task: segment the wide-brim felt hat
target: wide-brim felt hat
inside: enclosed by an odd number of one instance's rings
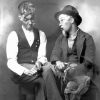
[[[58,19],[59,15],[64,14],[68,15],[73,17],[78,27],[78,24],[79,26],[82,21],[82,18],[79,14],[78,10],[74,7],[70,5],[65,6],[61,11],[56,12],[55,17],[58,21]]]

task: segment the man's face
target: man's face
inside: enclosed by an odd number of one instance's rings
[[[34,19],[35,15],[35,8],[31,6],[29,6],[28,10],[24,9],[22,9],[23,13],[19,15],[19,17],[23,24],[26,28],[26,29],[31,30],[35,23]]]
[[[66,32],[68,32],[70,29],[72,24],[70,18],[71,20],[71,16],[69,16],[65,14],[61,14],[58,16],[59,24],[59,25],[61,28],[62,29]]]

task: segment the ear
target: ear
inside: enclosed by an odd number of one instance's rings
[[[70,22],[73,23],[75,22],[73,17],[70,17]]]
[[[23,16],[19,14],[18,17],[21,22],[23,20]]]

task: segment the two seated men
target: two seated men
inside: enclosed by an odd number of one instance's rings
[[[61,11],[57,12],[55,15],[56,20],[59,22],[60,30],[61,35],[58,38],[53,49],[51,56],[51,64],[47,62],[46,53],[46,46],[47,40],[44,32],[40,30],[35,27],[35,10],[36,10],[32,2],[24,1],[23,2],[19,4],[18,9],[19,13],[18,17],[21,22],[21,27],[12,31],[8,37],[7,44],[7,56],[8,60],[7,64],[9,69],[14,73],[13,80],[24,87],[25,88],[29,90],[34,94],[35,94],[35,100],[64,100],[62,99],[71,100],[76,100],[76,98],[81,99],[81,98],[76,96],[82,89],[86,87],[86,91],[81,95],[86,94],[84,93],[88,91],[88,97],[86,96],[85,95],[85,100],[92,99],[90,100],[95,100],[95,91],[90,87],[92,87],[93,84],[89,81],[92,79],[92,73],[94,65],[95,47],[93,39],[90,35],[82,31],[78,26],[81,23],[82,19],[77,10],[77,9],[72,6],[68,5],[64,7]],[[56,84],[56,82],[55,77],[60,74],[60,77],[62,77],[65,79],[60,81],[64,81],[64,86],[66,83],[66,88],[64,88],[63,94],[65,91],[65,97],[62,97]],[[72,92],[72,90],[77,90],[77,92]],[[64,63],[68,63],[67,67]],[[86,83],[85,86],[81,84]],[[91,90],[89,92],[89,88],[91,88]],[[84,96],[83,95],[82,99],[83,100]]]

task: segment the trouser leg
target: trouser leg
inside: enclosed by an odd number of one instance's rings
[[[54,76],[54,75],[51,69],[49,67],[48,69],[44,70],[43,75],[43,77],[45,81],[46,86],[47,100],[62,100],[62,98],[58,89],[57,86]]]
[[[20,83],[20,85],[31,93],[33,93],[34,97],[35,100],[45,100],[46,99],[45,94],[45,85],[44,81],[42,77],[38,77],[37,79],[33,80],[33,77],[31,76],[24,75],[24,77],[22,76]]]
[[[96,100],[97,88],[95,84],[91,81],[90,86],[88,90],[85,94],[82,95],[80,100]]]

